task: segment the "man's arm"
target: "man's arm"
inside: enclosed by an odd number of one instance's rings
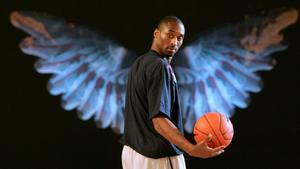
[[[156,131],[170,142],[174,144],[181,149],[186,152],[190,155],[196,157],[204,158],[208,158],[216,156],[224,152],[224,147],[222,147],[212,148],[208,147],[207,142],[211,140],[211,136],[208,136],[206,140],[198,143],[199,144],[194,145],[188,141],[178,129],[169,119],[162,115],[158,115],[154,117],[153,116],[152,120],[154,127]]]

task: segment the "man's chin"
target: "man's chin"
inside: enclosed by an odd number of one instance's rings
[[[168,57],[171,57],[175,55],[176,51],[172,50],[168,50],[166,53],[167,58]]]

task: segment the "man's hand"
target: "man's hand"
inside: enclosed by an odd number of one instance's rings
[[[215,148],[210,148],[207,143],[211,140],[211,135],[209,135],[205,140],[201,141],[195,145],[191,147],[191,149],[186,152],[191,156],[203,158],[209,158],[214,157],[218,155],[219,155],[224,152],[224,148],[226,148],[222,146]]]
[[[209,158],[214,157],[224,152],[224,147],[212,148],[208,147],[208,143],[211,139],[211,135],[208,136],[205,141],[200,142],[196,145],[194,145],[188,141],[172,122],[167,118],[162,115],[158,115],[152,119],[153,124],[155,129],[158,133],[164,137],[169,141],[177,146],[192,156],[202,158]]]

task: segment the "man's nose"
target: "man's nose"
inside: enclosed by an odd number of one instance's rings
[[[175,46],[178,46],[178,42],[177,38],[172,38],[171,40],[171,44]]]

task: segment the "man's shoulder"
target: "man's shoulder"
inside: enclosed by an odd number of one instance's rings
[[[153,54],[152,52],[148,52],[146,53],[145,53],[139,56],[136,61],[137,62],[140,64],[141,64],[146,67],[154,67],[152,66],[156,67],[159,66],[163,67],[167,66],[166,61],[158,56],[157,54]]]
[[[160,56],[160,55],[153,51],[148,51],[150,52],[144,53],[146,54],[142,55],[150,61],[154,63],[158,64],[162,66],[168,66],[168,62]]]
[[[150,49],[150,51],[139,56],[133,64],[131,69],[135,71],[133,72],[136,72],[144,74],[149,77],[152,76],[156,76],[164,74],[167,72],[168,68],[168,62],[164,59],[159,56],[155,51],[151,51]],[[143,72],[145,73],[142,73]]]

